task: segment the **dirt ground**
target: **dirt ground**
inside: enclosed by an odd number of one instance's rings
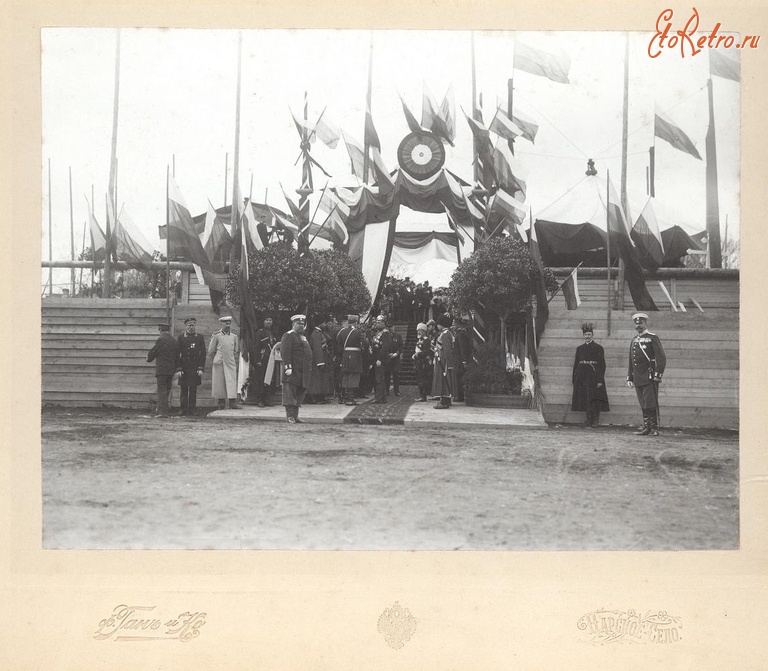
[[[665,430],[659,438],[636,437],[628,429],[563,427],[533,430],[320,425],[195,418],[154,419],[137,411],[45,409],[42,420],[43,527],[44,547],[70,549],[239,549],[592,550],[670,550],[733,549],[738,547],[738,433]]]

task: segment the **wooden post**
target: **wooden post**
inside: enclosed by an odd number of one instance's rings
[[[610,197],[610,174],[607,169],[606,190],[607,194],[606,205],[606,230],[607,238],[606,242],[607,264],[607,335],[611,336],[611,261],[610,238],[610,225],[608,219],[609,215]]]
[[[169,193],[170,171],[170,167],[167,165],[166,194],[166,320],[170,325],[171,319],[171,306],[170,295],[171,291],[170,268],[170,206]]]
[[[52,182],[51,177],[51,162],[49,157],[48,162],[48,185],[49,215],[48,238],[49,261],[52,261],[52,193],[51,186]],[[52,275],[53,269],[49,268],[48,291],[50,297],[53,293],[53,286]]]
[[[71,260],[75,261],[74,230],[73,205],[72,186],[72,171],[70,165],[69,170],[69,185],[70,207],[70,226]],[[75,269],[71,268],[71,297],[75,297]]]

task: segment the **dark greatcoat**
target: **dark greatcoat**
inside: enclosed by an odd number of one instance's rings
[[[327,337],[320,328],[314,327],[309,337],[309,342],[312,353],[312,372],[307,390],[308,394],[318,395],[329,394],[333,391],[329,383],[330,368],[332,361],[328,351],[327,341]]]
[[[177,339],[178,352],[177,359],[177,369],[181,371],[180,385],[191,386],[199,386],[201,383],[202,375],[198,375],[198,370],[204,370],[206,359],[206,348],[204,338],[201,334],[197,333],[190,335],[183,333]]]
[[[298,334],[291,330],[284,334],[281,340],[280,349],[283,367],[281,379],[283,383],[282,388],[282,405],[287,406],[301,406],[312,374],[312,352],[308,339],[302,334]],[[290,365],[293,371],[289,377],[285,372],[285,367]]]
[[[606,366],[603,347],[594,342],[584,343],[577,348],[573,367],[572,378],[573,389],[571,411],[587,411],[590,407],[590,403],[595,402],[593,409],[609,412],[610,408],[604,378]]]
[[[257,396],[261,396],[264,392],[265,383],[264,379],[272,349],[277,342],[277,338],[273,335],[272,331],[265,328],[260,328],[256,333],[254,338],[255,342],[251,356],[251,363],[254,373],[252,377],[253,391]],[[275,373],[271,379],[271,385],[277,382]]]
[[[154,345],[148,353],[147,360],[149,362],[155,361],[156,377],[173,376],[177,368],[178,343],[174,337],[168,332],[163,332],[157,339]]]
[[[437,337],[435,343],[434,369],[432,383],[432,395],[442,397],[455,397],[458,390],[456,349],[454,336],[449,329],[445,329]]]

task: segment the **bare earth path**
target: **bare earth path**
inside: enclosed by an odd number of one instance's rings
[[[658,438],[635,437],[628,429],[552,428],[548,430],[447,428],[437,429],[394,426],[306,425],[197,418],[154,419],[134,411],[53,409],[42,413],[43,539],[45,548],[110,549],[221,549],[612,550],[733,549],[738,547],[738,434],[723,432],[687,432],[667,430]]]

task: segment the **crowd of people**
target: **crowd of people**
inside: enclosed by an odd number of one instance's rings
[[[381,297],[374,307],[374,313],[380,313],[390,316],[394,321],[403,322],[417,322],[424,323],[448,311],[448,302],[445,288],[434,289],[426,279],[423,283],[415,283],[409,276],[402,279],[388,275],[385,279]]]
[[[366,324],[360,324],[359,315],[351,314],[340,322],[333,316],[314,315],[308,327],[306,314],[291,316],[291,329],[278,335],[272,316],[266,316],[247,351],[247,374],[241,368],[238,382],[238,368],[241,346],[231,327],[232,317],[220,317],[221,329],[213,334],[207,347],[203,336],[196,332],[196,320],[191,317],[185,320],[185,332],[177,338],[170,336],[170,324],[160,324],[157,342],[147,355],[147,362],[155,361],[158,396],[157,416],[170,417],[169,397],[174,379],[179,380],[181,415],[196,414],[197,388],[202,381],[207,359],[211,360],[211,395],[222,409],[239,409],[242,402],[249,401],[259,407],[272,406],[279,388],[288,423],[301,423],[299,408],[304,404],[340,403],[352,406],[374,394],[373,404],[387,403],[390,396],[399,397],[404,340],[383,314]],[[471,338],[463,319],[452,319],[445,313],[417,325],[417,342],[412,356],[421,402],[434,398],[438,409],[449,408],[452,400],[463,401],[462,375],[471,358]]]
[[[181,415],[195,415],[197,388],[201,384],[207,358],[211,358],[211,393],[223,409],[239,409],[238,400],[252,399],[258,407],[270,406],[279,387],[288,423],[300,423],[299,410],[304,403],[357,405],[359,399],[374,393],[373,404],[387,404],[390,391],[399,397],[404,341],[384,315],[379,315],[368,325],[360,325],[359,315],[349,314],[340,324],[335,317],[315,315],[309,328],[304,313],[291,316],[291,328],[278,338],[272,317],[266,316],[247,353],[247,374],[238,376],[240,345],[231,328],[232,317],[220,317],[222,328],[213,334],[206,349],[204,337],[196,332],[196,319],[186,318],[184,333],[174,339],[167,324],[159,324],[159,337],[147,356],[147,362],[155,361],[158,399],[157,416],[170,417],[169,399],[173,381],[178,375]],[[435,409],[449,409],[453,401],[464,402],[462,377],[472,358],[472,339],[465,320],[443,313],[416,325],[417,337],[412,357],[420,402],[436,399]],[[648,314],[636,313],[632,318],[637,333],[630,345],[627,385],[635,389],[643,416],[643,427],[637,432],[641,435],[659,435],[658,389],[667,361],[659,336],[647,330]],[[601,412],[610,410],[605,378],[606,365],[603,347],[594,342],[594,325],[586,323],[581,326],[585,343],[577,348],[572,375],[573,392],[571,410],[586,413],[586,426],[598,427]]]

